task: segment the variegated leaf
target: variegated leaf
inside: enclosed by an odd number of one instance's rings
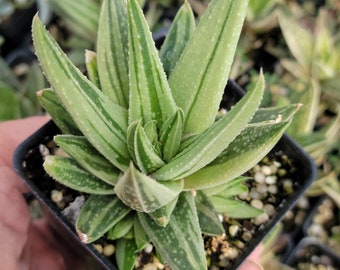
[[[59,99],[76,123],[78,127],[96,149],[119,169],[124,170],[129,165],[129,157],[126,145],[127,115],[127,110],[115,104],[97,88],[73,65],[53,39],[47,32],[38,17],[35,16],[33,22],[33,39],[37,55],[44,71]]]
[[[195,200],[199,222],[202,233],[204,233],[210,235],[220,235],[225,232],[221,221],[219,218],[217,213],[209,199],[203,192],[199,191],[198,190]]]
[[[82,135],[81,131],[79,130],[71,117],[65,109],[52,89],[45,89],[37,92],[37,96],[40,103],[43,107],[49,114],[52,118],[55,123],[60,129],[64,134]]]
[[[98,68],[101,86],[104,93],[115,103],[123,107],[128,108],[129,89],[128,66],[128,28],[127,5],[127,0],[117,0],[113,1],[109,0],[103,0],[99,23],[97,44]]]
[[[224,89],[228,79],[231,66],[247,9],[248,0],[240,0],[236,1],[228,0],[217,0],[211,2],[201,19],[192,37],[187,44],[178,63],[173,70],[169,79],[169,83],[176,103],[185,112],[185,134],[191,134],[200,133],[214,123]]]
[[[130,124],[128,130],[128,135],[127,139],[128,145],[128,149],[135,162],[138,167],[143,173],[148,174],[156,170],[165,164],[163,160],[159,157],[159,153],[152,143],[148,138],[142,126],[141,125],[141,121],[137,121]]]
[[[128,0],[129,28],[129,60],[130,82],[129,123],[142,119],[146,123],[153,120],[157,122],[158,127],[171,116],[176,112],[176,105],[174,101],[161,63],[152,36],[139,5],[136,0]]]
[[[114,187],[101,180],[95,176],[81,168],[73,159],[64,157],[56,156],[47,156],[43,166],[47,173],[52,177],[62,184],[72,189],[87,193],[96,194],[114,194]]]
[[[244,202],[229,198],[226,198],[218,196],[213,196],[209,198],[213,205],[216,210],[221,213],[225,213],[228,217],[245,219],[243,218],[250,218],[255,217],[263,213],[263,210],[253,207]]]
[[[159,226],[166,227],[169,221],[170,221],[171,215],[177,203],[178,199],[178,197],[175,197],[175,199],[164,206],[154,211],[149,213],[149,215]]]
[[[118,197],[127,205],[133,209],[139,211],[148,213],[154,211],[167,204],[176,198],[183,188],[183,180],[175,181],[159,182],[137,170],[131,162],[129,167],[119,179],[115,187],[115,191]]]
[[[244,173],[255,165],[273,148],[284,132],[289,125],[291,119],[281,119],[277,121],[249,124],[245,130],[223,151],[219,157],[204,168],[185,178],[185,189],[202,189],[215,187],[227,182],[236,177]]]
[[[85,53],[85,61],[87,73],[89,78],[95,85],[97,87],[100,89],[101,89],[100,81],[99,77],[97,59],[97,55],[95,52],[88,50],[86,50]]]
[[[178,152],[181,143],[184,127],[184,115],[182,110],[178,109],[176,113],[166,121],[164,123],[160,131],[160,137],[159,139],[162,146],[163,158],[164,162],[169,162]]]
[[[195,29],[195,19],[190,5],[186,0],[177,13],[167,34],[164,41],[159,53],[164,70],[169,78],[171,72],[177,63],[187,43]]]
[[[206,270],[207,266],[204,247],[196,209],[194,201],[194,195],[190,192],[183,192],[180,196],[176,207],[167,226],[164,228],[155,223],[147,214],[138,212],[139,219],[145,231],[148,235],[164,262],[168,263],[171,267],[172,270],[192,269],[199,270]]]
[[[68,154],[76,160],[84,169],[88,171],[95,176],[102,180],[111,185],[116,185],[120,171],[116,168],[104,157],[90,144],[86,138],[82,136],[63,135],[59,135],[54,137],[54,141]]]
[[[135,243],[133,239],[128,239],[122,238],[117,241],[116,246],[116,250],[115,255],[118,267],[121,270],[132,270],[134,267],[135,263],[137,259],[136,250],[137,248]]]
[[[208,196],[210,197],[211,196],[216,194],[220,194],[222,193],[225,197],[229,197],[232,196],[229,192],[229,190],[233,191],[235,186],[239,187],[238,186],[248,180],[252,179],[251,177],[239,176],[224,183],[218,186],[210,188],[204,189],[202,192]],[[238,195],[236,194],[232,193],[234,194],[232,195]],[[243,192],[238,193],[239,194]]]
[[[264,89],[264,79],[262,73],[259,79],[253,90],[248,93],[225,115],[216,122],[208,129],[200,135],[190,144],[184,149],[167,164],[156,171],[153,175],[153,177],[159,180],[168,180],[184,178],[204,167],[216,158],[235,138],[246,126],[256,111],[261,101]]]
[[[102,236],[111,228],[120,221],[127,215],[132,211],[127,207],[114,195],[105,196],[101,195],[90,195],[87,199],[83,207],[80,212],[76,222],[76,229],[79,236],[83,243],[88,243],[93,242]]]

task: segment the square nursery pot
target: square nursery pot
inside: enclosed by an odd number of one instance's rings
[[[60,132],[52,120],[42,127],[22,143],[16,150],[14,157],[14,167],[16,171],[30,188],[32,193],[40,202],[51,227],[57,235],[67,243],[83,261],[85,266],[80,269],[118,269],[114,264],[114,259],[108,259],[99,253],[92,244],[86,244],[81,243],[75,231],[74,225],[62,214],[54,202],[50,199],[51,187],[55,186],[55,181],[46,175],[42,166],[43,160],[40,149],[40,145],[48,145],[52,140],[53,136]],[[282,179],[278,179],[278,187],[277,198],[274,211],[269,220],[262,224],[253,226],[249,229],[250,220],[236,220],[243,226],[249,230],[256,232],[245,244],[239,255],[234,258],[229,260],[221,269],[236,269],[282,218],[285,214],[294,204],[312,182],[316,175],[316,169],[314,163],[308,155],[291,139],[286,135],[284,135],[267,157],[274,160],[284,152],[284,159],[288,160],[288,164],[293,168],[289,174],[292,184],[289,192],[282,190],[283,186]],[[242,89],[232,81],[229,81],[220,107],[228,109],[240,99],[244,93]],[[270,198],[274,197],[271,193]]]

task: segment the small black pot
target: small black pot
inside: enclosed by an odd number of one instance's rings
[[[96,249],[90,244],[86,245],[81,243],[77,236],[74,226],[61,214],[46,192],[41,190],[50,182],[55,181],[47,176],[42,166],[43,160],[39,153],[39,145],[47,143],[52,140],[53,136],[60,132],[52,120],[50,121],[27,139],[16,149],[14,156],[14,167],[16,171],[30,188],[35,197],[39,200],[44,209],[49,220],[52,228],[61,238],[65,238],[69,246],[73,248],[76,252],[83,260],[88,262],[88,266],[82,269],[117,269],[110,261],[96,251]],[[316,177],[316,168],[311,158],[293,141],[285,134],[271,152],[283,151],[297,170],[292,177],[294,181],[294,190],[289,196],[285,197],[277,208],[276,213],[272,219],[260,228],[252,240],[248,242],[248,247],[227,269],[236,269],[264,238],[268,233],[282,218],[285,214],[295,203]],[[244,93],[242,89],[232,81],[229,80],[221,106],[228,109],[240,99]],[[35,156],[34,160],[30,160],[28,156]]]

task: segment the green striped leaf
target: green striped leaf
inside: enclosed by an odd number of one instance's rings
[[[220,220],[216,211],[214,207],[207,196],[202,192],[198,191],[195,200],[199,222],[202,233],[210,235],[217,235],[215,236],[222,235],[223,232],[224,234],[224,229],[221,220]]]
[[[221,213],[224,213],[229,217],[242,219],[255,217],[263,213],[263,210],[253,207],[244,202],[229,198],[226,198],[218,196],[213,196],[209,198],[212,203],[217,211]]]
[[[183,181],[172,181],[161,183],[137,170],[131,161],[130,166],[119,179],[115,187],[115,191],[118,197],[127,205],[133,209],[139,211],[148,213],[156,210],[174,200],[182,190],[183,186]]]
[[[281,137],[286,129],[289,125],[291,121],[283,121],[278,123],[270,123],[250,124],[228,147],[217,159],[204,168],[185,178],[185,189],[202,189],[216,187],[246,172],[260,161],[275,145]]]
[[[128,147],[130,154],[133,158],[138,167],[143,173],[148,174],[154,171],[164,165],[164,161],[159,157],[159,153],[153,145],[148,138],[146,133],[141,125],[141,121],[136,121],[129,126],[128,133]]]
[[[97,54],[94,52],[89,50],[85,50],[85,61],[87,73],[89,78],[95,85],[97,87],[100,89],[101,89],[99,76],[98,70],[97,59]]]
[[[234,193],[231,195],[229,192],[229,190],[233,191],[235,186],[240,187],[238,186],[248,180],[252,179],[251,177],[239,176],[224,183],[215,187],[204,189],[203,191],[207,196],[211,196],[217,194],[223,194],[223,196],[228,197],[230,197],[238,194],[234,194]],[[238,193],[239,194],[243,192]]]
[[[129,157],[126,145],[127,115],[127,111],[114,103],[97,88],[73,65],[53,39],[47,32],[38,17],[36,15],[33,21],[33,38],[38,58],[47,77],[56,92],[57,96],[76,123],[78,127],[96,149],[119,169],[123,170],[129,165]]]
[[[106,183],[102,181],[98,178],[81,168],[73,159],[64,157],[56,156],[47,156],[43,165],[44,168],[48,174],[62,184],[66,186],[75,190],[87,193],[96,194],[114,194],[114,190],[113,186]]]
[[[248,93],[225,115],[216,122],[208,129],[200,135],[189,145],[184,149],[167,164],[152,174],[154,178],[160,180],[167,180],[184,178],[204,167],[216,158],[235,138],[246,126],[256,111],[261,101],[264,89],[264,79],[262,73],[253,90]]]
[[[165,121],[174,114],[176,110],[176,106],[174,101],[161,63],[152,36],[139,5],[136,0],[128,0],[129,30],[129,59],[130,83],[129,123],[142,119],[144,124],[155,119],[158,127]]]
[[[127,108],[129,103],[128,101],[129,93],[128,62],[128,28],[127,5],[126,0],[117,0],[113,1],[109,0],[104,0],[102,4],[101,13],[99,23],[97,45],[98,68],[100,79],[100,83],[103,91],[112,101],[121,106]]]
[[[68,134],[81,135],[81,131],[77,127],[73,120],[65,109],[52,89],[45,89],[37,92],[37,96],[41,105],[49,114],[52,118],[55,123],[60,129],[64,134]]]
[[[217,0],[211,2],[201,19],[192,37],[187,44],[179,61],[173,70],[169,79],[169,83],[176,103],[184,111],[186,120],[185,133],[192,134],[199,133],[205,130],[214,122],[228,77],[246,12],[248,0],[240,0],[236,1],[228,0]]]
[[[169,78],[171,72],[177,63],[187,43],[195,29],[195,19],[190,5],[186,0],[177,13],[167,34],[164,41],[159,53],[164,70]]]
[[[204,247],[198,220],[197,212],[194,201],[194,195],[190,192],[183,192],[180,196],[176,207],[167,226],[164,228],[155,223],[147,214],[138,212],[137,213],[142,226],[154,245],[162,260],[170,265],[172,270],[192,269],[199,270],[207,270],[207,265]]]
[[[104,157],[90,144],[86,138],[82,136],[63,135],[59,135],[54,137],[54,141],[69,155],[74,159],[86,170],[95,176],[107,183],[114,186],[117,182],[120,171],[116,168]]]
[[[50,0],[53,6],[53,10],[57,12],[60,16],[66,20],[73,32],[77,33],[79,35],[87,40],[92,41],[96,40],[96,35],[98,26],[99,12],[100,14],[99,6],[96,1],[90,0],[76,0],[78,1],[70,0],[62,0],[64,1],[56,0]]]
[[[129,231],[133,229],[135,213],[131,212],[123,218],[110,229],[107,234],[107,238],[111,240],[115,240],[121,238],[123,238],[127,233],[128,235]]]
[[[184,128],[184,115],[182,110],[178,109],[176,113],[166,121],[164,123],[160,131],[160,141],[162,146],[163,152],[163,161],[168,162],[177,154],[180,147],[181,142]]]
[[[136,250],[136,245],[134,241],[135,240],[122,238],[117,241],[116,245],[116,249],[115,256],[119,270],[131,270],[133,269],[137,259]]]
[[[98,239],[102,236],[111,228],[129,214],[131,210],[122,203],[116,196],[112,195],[107,196],[99,195],[92,195],[87,198],[85,203],[80,212],[76,222],[76,229],[79,236],[83,243],[90,243]]]

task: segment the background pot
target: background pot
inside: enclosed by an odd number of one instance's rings
[[[86,269],[117,269],[110,261],[96,251],[92,244],[85,245],[81,243],[76,234],[74,226],[59,212],[56,206],[51,200],[48,192],[42,190],[55,181],[48,177],[42,166],[43,160],[38,147],[42,144],[48,144],[56,134],[61,133],[52,120],[27,139],[17,148],[14,157],[14,167],[16,171],[30,188],[43,207],[46,215],[52,228],[60,237],[65,239],[70,247],[74,249],[79,256],[91,266],[86,266]],[[263,239],[274,226],[282,219],[284,215],[294,204],[315,178],[316,174],[316,169],[314,163],[308,155],[293,141],[285,134],[271,152],[283,151],[290,160],[291,164],[296,168],[298,168],[292,177],[294,181],[294,187],[289,196],[285,197],[277,208],[275,214],[271,220],[265,224],[261,225],[260,229],[248,244],[247,249],[227,268],[234,269],[242,263],[242,262]],[[229,81],[227,85],[221,106],[228,109],[240,99],[243,94],[243,90],[232,81]]]

